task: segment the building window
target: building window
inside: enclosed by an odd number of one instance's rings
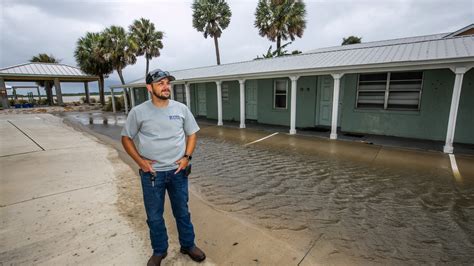
[[[222,101],[227,103],[228,101],[229,103],[229,88],[228,84],[222,84],[221,93],[222,91]]]
[[[185,85],[183,84],[178,84],[174,85],[174,97],[176,101],[186,104],[185,89]]]
[[[422,88],[423,72],[390,72],[388,73],[360,74],[358,83],[356,107],[363,109],[405,110],[419,110]]]
[[[287,105],[288,85],[288,81],[285,79],[278,79],[280,80],[275,80],[274,85],[274,109],[287,109]]]

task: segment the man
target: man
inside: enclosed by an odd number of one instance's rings
[[[148,261],[148,265],[160,265],[161,261],[167,256],[168,240],[167,233],[163,217],[165,194],[167,189],[177,226],[182,253],[187,254],[195,261],[203,261],[206,257],[203,251],[196,247],[194,242],[195,236],[188,209],[188,181],[187,176],[190,170],[190,161],[196,145],[196,133],[199,128],[192,114],[186,105],[170,100],[170,82],[176,79],[166,71],[156,70],[146,74],[146,86],[151,95],[152,99],[137,106],[131,110],[121,134],[123,147],[139,166],[144,200],[153,254]]]

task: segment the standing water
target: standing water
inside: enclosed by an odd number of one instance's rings
[[[213,138],[200,137],[194,157],[192,184],[206,199],[221,209],[243,215],[258,224],[273,230],[307,230],[315,239],[322,235],[322,241],[328,241],[333,248],[324,263],[332,263],[342,256],[355,264],[422,264],[445,263],[457,265],[474,263],[474,181],[457,183],[447,170],[424,171],[377,166],[335,158],[304,154],[281,150],[271,150],[260,146],[246,147]]]

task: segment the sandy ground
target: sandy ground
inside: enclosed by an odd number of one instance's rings
[[[136,265],[145,264],[151,251],[149,246],[148,233],[140,186],[136,168],[118,144],[77,131],[63,124],[61,119],[48,114],[14,115],[6,114],[0,117],[0,166],[1,170],[0,217],[0,264],[25,264]],[[198,197],[194,192],[190,194],[190,206],[197,237],[196,243],[206,251],[208,258],[204,265],[295,265],[301,262],[308,265],[315,265],[306,254],[314,244],[313,240],[305,236],[305,232],[272,232],[255,226],[216,209]],[[164,265],[195,265],[188,257],[180,254],[174,220],[168,204],[165,214],[170,240],[169,256],[164,260]]]

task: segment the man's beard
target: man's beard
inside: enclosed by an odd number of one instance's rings
[[[167,100],[171,97],[169,95],[168,97],[166,96],[157,94],[154,90],[153,93],[157,98],[158,98],[162,100]]]

